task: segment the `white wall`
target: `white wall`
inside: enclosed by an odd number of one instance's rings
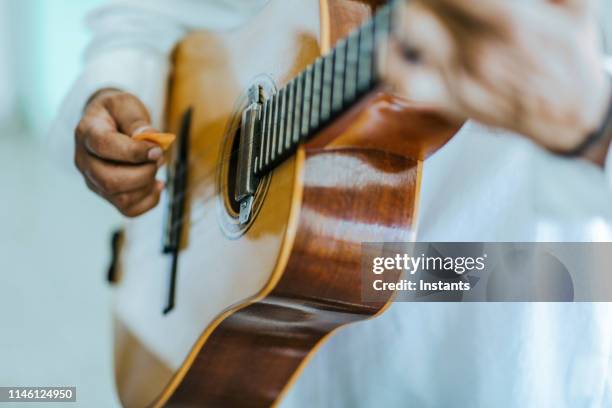
[[[12,115],[14,112],[15,88],[13,81],[14,76],[13,63],[12,31],[10,21],[9,0],[0,0],[0,129],[8,127],[8,122],[12,120]]]

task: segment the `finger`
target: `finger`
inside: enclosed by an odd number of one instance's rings
[[[160,197],[161,192],[163,188],[163,184],[158,183],[150,194],[143,199],[139,202],[129,207],[122,211],[123,214],[129,217],[135,217],[140,215],[148,211],[153,208],[158,204]]]
[[[149,161],[157,161],[163,155],[163,151],[155,144],[146,142],[136,141],[125,135],[118,132],[116,121],[108,110],[99,102],[91,104],[75,130],[75,137],[77,145],[82,143],[89,152],[103,159],[131,163],[143,163]]]
[[[398,27],[394,35],[405,50],[409,50],[413,53],[419,56],[419,62],[427,65],[438,66],[445,64],[452,58],[454,51],[453,41],[447,29],[433,13],[427,8],[418,3],[410,3],[402,7],[401,12],[397,15],[400,21],[394,26]]]
[[[103,192],[110,195],[133,191],[145,187],[153,182],[157,171],[157,167],[155,163],[144,164],[140,165],[126,165],[105,161],[93,156],[89,156],[86,170],[84,172],[89,179]]]
[[[82,143],[87,136],[93,133],[98,133],[103,134],[107,132],[116,132],[117,128],[116,123],[108,111],[98,104],[91,104],[88,108],[75,129],[75,137],[78,143]]]
[[[137,141],[126,135],[115,131],[105,131],[95,128],[84,138],[84,143],[87,150],[94,155],[102,159],[118,162],[137,164],[142,164],[159,160],[163,155],[163,150],[156,144],[144,141]]]
[[[387,62],[382,70],[384,79],[392,88],[394,92],[413,102],[430,107],[434,109],[443,110],[448,100],[448,92],[444,81],[438,71],[426,65],[407,61],[402,51],[402,48],[396,40],[389,41],[389,51],[385,53],[387,56]]]
[[[102,197],[104,197],[104,195],[100,189],[86,176],[84,174],[84,180],[87,186],[90,190],[91,191],[98,195]]]
[[[484,82],[464,73],[453,78],[454,84],[451,98],[453,105],[453,111],[460,112],[465,117],[469,117],[480,122],[491,125],[499,125],[504,124],[517,118],[518,110],[518,106],[512,105],[515,100],[509,92],[500,92],[499,89],[493,90],[487,86]]]
[[[145,187],[134,191],[123,193],[117,194],[109,197],[109,201],[113,204],[119,209],[126,209],[138,203],[144,199],[152,193],[157,187],[158,183],[163,183],[160,181],[156,181],[151,183]]]
[[[136,97],[128,93],[121,93],[102,100],[102,104],[108,111],[115,121],[119,131],[127,135],[133,135],[137,130],[146,129],[152,129],[151,124],[151,120],[147,109],[143,103]]]

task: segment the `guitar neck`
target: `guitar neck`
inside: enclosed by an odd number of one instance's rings
[[[377,64],[376,45],[383,43],[389,36],[391,29],[392,12],[397,2],[393,1],[378,10],[374,17],[370,19],[344,39],[340,40],[328,53],[319,57],[303,71],[275,94],[263,102],[260,120],[261,128],[254,142],[254,150],[253,173],[258,177],[264,175],[276,167],[295,152],[299,144],[308,140],[331,121],[354,105],[366,94],[377,86],[380,80]]]

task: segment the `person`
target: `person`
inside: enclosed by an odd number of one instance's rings
[[[612,193],[603,168],[610,167],[609,140],[602,136],[575,152],[604,121],[611,86],[604,72],[604,60],[595,35],[594,13],[590,3],[576,0],[517,2],[498,0],[433,0],[406,7],[399,21],[396,40],[389,49],[386,74],[390,85],[417,102],[435,106],[452,116],[471,119],[448,144],[424,164],[418,234],[419,241],[608,241],[612,236]],[[549,304],[529,303],[495,304],[395,303],[379,318],[341,330],[317,352],[284,399],[281,406],[362,407],[493,407],[540,406],[571,407],[612,406],[612,310],[608,304]],[[85,69],[67,96],[51,132],[59,152],[72,155],[88,186],[127,216],[138,216],[156,205],[162,187],[154,175],[161,158],[155,146],[130,140],[129,135],[149,127],[161,128],[170,50],[190,29],[225,29],[238,25],[267,2],[263,1],[180,0],[171,2],[156,0],[147,2],[125,1],[102,7],[88,18],[94,35],[86,56]]]

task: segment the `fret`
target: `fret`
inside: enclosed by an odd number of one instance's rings
[[[285,141],[285,148],[287,151],[290,149],[292,142],[292,135],[293,125],[294,111],[295,89],[296,81],[292,80],[288,85],[287,118],[286,124]]]
[[[282,88],[279,93],[279,112],[278,135],[278,139],[277,152],[278,156],[281,156],[284,150],[285,120],[286,122],[286,100],[287,88]]]
[[[374,26],[372,20],[369,20],[361,29],[359,47],[357,85],[357,92],[362,93],[368,90],[372,81],[373,63],[375,63],[373,56],[373,42],[374,31],[373,33]]]
[[[321,87],[322,89],[322,70],[323,66],[321,58],[318,58],[314,64],[312,91],[311,113],[310,122],[310,126],[311,130],[318,128],[320,121]]]
[[[270,162],[270,148],[271,144],[272,124],[272,97],[266,101],[267,108],[266,135],[266,145],[265,152],[266,150],[265,159],[265,166],[268,166]]]
[[[347,50],[345,74],[344,95],[344,103],[350,103],[356,98],[357,84],[358,56],[359,46],[359,37],[360,31],[356,30],[350,34],[347,40]]]
[[[346,46],[346,40],[342,39],[337,44],[335,51],[334,73],[332,99],[332,112],[335,114],[340,112],[343,106],[343,88],[345,72]]]
[[[324,123],[328,121],[331,115],[331,110],[333,82],[333,76],[334,60],[335,50],[323,57],[323,71],[322,90],[320,114],[320,120]]]
[[[272,109],[273,113],[272,118],[272,128],[271,143],[270,156],[271,162],[274,162],[276,155],[276,150],[278,134],[279,110],[279,93],[274,95]]]
[[[313,65],[310,65],[303,74],[304,76],[303,80],[304,84],[303,95],[303,107],[302,114],[300,139],[305,139],[309,134],[310,107],[312,95],[312,85]]]
[[[302,99],[303,95],[303,78],[300,74],[296,79],[295,84],[296,82],[294,117],[294,121],[292,133],[292,142],[295,143],[299,142],[300,136],[301,124],[303,101]]]

